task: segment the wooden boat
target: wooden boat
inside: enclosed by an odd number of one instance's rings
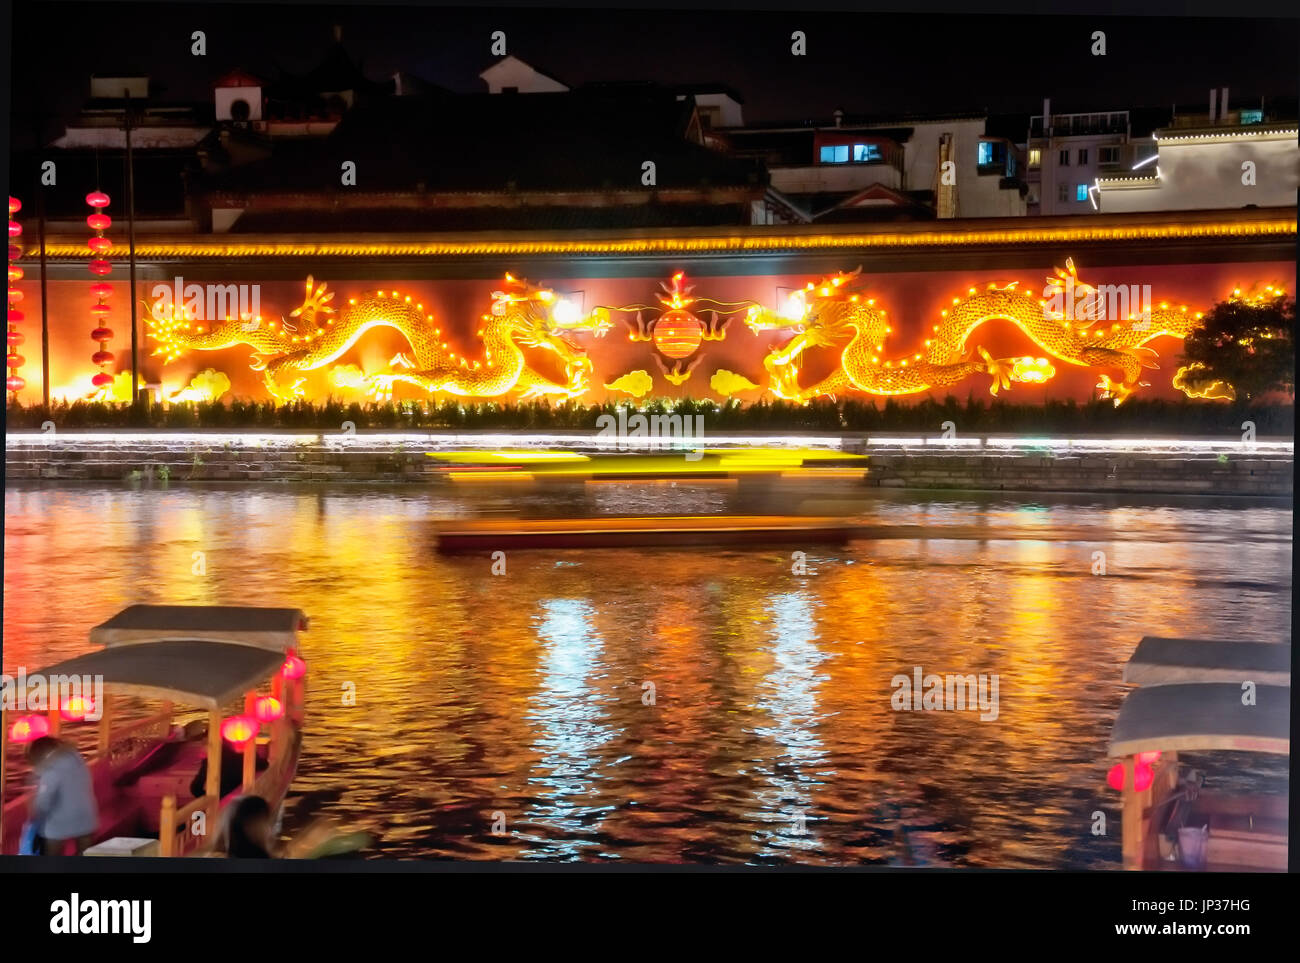
[[[93,754],[87,759],[93,778],[100,819],[89,853],[174,856],[208,854],[215,846],[223,810],[242,794],[264,797],[277,819],[299,759],[304,713],[305,665],[297,655],[299,634],[307,629],[308,619],[300,610],[287,608],[132,605],[91,631],[90,640],[102,649],[49,666],[40,673],[47,681],[61,677],[102,678],[103,702]],[[68,725],[68,698],[39,715],[4,712],[0,758],[18,730],[28,736],[47,728],[52,736]],[[31,792],[5,802],[0,784],[0,853],[17,854]],[[193,796],[189,789],[204,759],[222,760],[224,738],[242,753],[242,779],[237,787],[222,794],[222,764],[208,765],[203,795]],[[153,709],[143,717],[125,723],[119,714],[127,697]],[[177,722],[197,714],[188,726]]]
[[[1217,776],[1191,770],[1178,754],[1227,751],[1289,755],[1290,644],[1152,638],[1143,638],[1125,669],[1124,680],[1141,684],[1124,698],[1112,732],[1108,756],[1117,760],[1107,781],[1121,792],[1123,867],[1134,870],[1286,871],[1288,795],[1230,794],[1213,789]]]
[[[706,545],[796,542],[806,544],[848,541],[860,527],[849,519],[790,516],[653,516],[649,517],[605,517],[570,519],[494,519],[454,522],[438,536],[438,551],[449,554],[510,549]]]

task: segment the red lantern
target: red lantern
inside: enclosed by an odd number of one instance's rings
[[[283,678],[287,680],[296,680],[302,678],[306,670],[305,662],[293,654],[288,654],[282,665],[280,672]]]
[[[72,696],[64,700],[59,712],[63,719],[70,721],[84,721],[86,717],[94,711],[94,703],[92,699],[79,696]]]
[[[23,270],[15,264],[10,263],[8,267],[7,311],[7,343],[10,349],[6,359],[6,364],[9,370],[5,386],[15,397],[10,400],[16,400],[16,393],[24,388],[26,384],[25,380],[19,376],[17,370],[24,362],[24,358],[11,349],[23,343],[23,337],[17,330],[16,325],[24,320],[24,313],[13,306],[23,301],[23,293],[14,287],[15,283],[23,278]],[[21,203],[17,198],[9,197],[9,235],[11,239],[21,236],[21,225],[11,218],[21,209]],[[22,248],[19,244],[9,243],[9,258],[11,262],[18,260],[22,255]]]
[[[92,379],[92,384],[97,388],[103,389],[111,385],[113,379],[106,369],[114,363],[114,356],[108,349],[108,343],[113,331],[103,323],[111,310],[105,302],[111,293],[111,287],[108,283],[98,282],[91,286],[91,293],[98,300],[91,310],[96,319],[97,326],[91,333],[92,340],[99,343],[99,350],[92,355],[92,362],[101,369]],[[109,196],[101,191],[94,191],[85,196],[86,203],[96,211],[87,218],[87,224],[97,233],[88,240],[88,248],[99,256],[111,250],[112,241],[102,235],[111,225],[111,219],[101,211],[111,202]],[[108,275],[112,270],[111,262],[101,257],[96,257],[89,262],[89,271],[98,276]]]
[[[272,696],[261,696],[254,701],[254,716],[262,723],[271,723],[283,717],[284,713],[284,708],[280,700]]]
[[[226,719],[221,725],[221,735],[236,749],[241,751],[250,743],[255,740],[259,730],[259,725],[256,719],[248,716],[233,716]]]
[[[1153,769],[1148,765],[1138,762],[1134,768],[1134,788],[1138,791],[1146,790],[1152,784],[1154,777]]]
[[[1125,780],[1125,764],[1121,762],[1116,764],[1108,771],[1107,778],[1107,784],[1113,789],[1117,791],[1123,791]]]
[[[29,743],[49,734],[50,728],[48,720],[45,716],[37,714],[23,715],[14,720],[9,729],[8,737],[11,742],[21,744]]]

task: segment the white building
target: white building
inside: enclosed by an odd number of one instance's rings
[[[1026,213],[1024,184],[1018,177],[1020,162],[1015,145],[1009,139],[987,134],[987,118],[983,113],[945,117],[904,117],[847,123],[838,111],[834,123],[822,126],[757,127],[721,130],[736,154],[762,159],[770,173],[772,186],[803,205],[817,222],[887,219],[925,219],[933,217],[969,217],[1020,216]]]
[[[1296,207],[1300,175],[1300,146],[1297,142],[1297,124],[1294,120],[1265,122],[1262,109],[1230,111],[1227,116],[1203,115],[1175,119],[1174,125],[1155,131],[1148,147],[1148,157],[1122,173],[1097,179],[1098,206],[1107,213],[1202,209],[1236,209],[1248,206],[1269,207]]]
[[[508,55],[492,66],[481,72],[479,76],[488,86],[490,94],[517,93],[552,93],[565,92],[570,89],[566,84],[526,63],[513,55]]]
[[[1098,209],[1095,187],[1098,178],[1125,170],[1140,159],[1132,152],[1130,114],[1128,110],[1099,112],[1052,114],[1049,101],[1044,101],[1044,113],[1031,117],[1026,149],[1027,156],[1028,208],[1029,214],[1060,215],[1095,213]]]

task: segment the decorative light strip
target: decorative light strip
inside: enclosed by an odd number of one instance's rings
[[[98,443],[106,445],[162,443],[172,445],[240,445],[257,448],[288,448],[301,445],[327,445],[347,447],[423,445],[444,451],[519,448],[617,449],[631,452],[669,448],[712,448],[761,444],[766,447],[845,449],[859,450],[923,448],[930,452],[941,450],[988,450],[1003,453],[1019,448],[1029,452],[1077,450],[1131,452],[1228,452],[1294,454],[1294,441],[1285,441],[1191,438],[1128,438],[985,436],[943,438],[939,436],[839,435],[711,435],[690,439],[676,438],[646,439],[643,447],[628,447],[628,441],[602,437],[593,432],[539,433],[492,433],[380,432],[370,433],[162,432],[12,432],[6,435],[6,447],[57,447]]]
[[[106,302],[112,292],[111,284],[100,280],[91,286],[91,292],[97,302],[90,308],[96,327],[91,333],[91,339],[99,343],[99,350],[92,355],[92,362],[101,370],[92,377],[92,383],[96,389],[101,389],[112,383],[113,377],[105,369],[114,362],[114,355],[106,349],[113,333],[106,323],[110,309]],[[109,196],[101,191],[94,191],[85,196],[86,203],[94,210],[87,218],[87,225],[96,233],[86,242],[93,256],[89,266],[90,273],[102,278],[112,272],[112,263],[105,258],[113,244],[103,233],[111,226],[111,218],[102,211],[110,202]]]
[[[7,348],[6,365],[9,369],[6,384],[15,401],[17,393],[25,387],[26,382],[17,372],[26,360],[16,350],[26,339],[17,329],[17,325],[25,319],[23,312],[15,306],[23,300],[24,294],[14,286],[24,275],[23,269],[14,263],[23,254],[19,240],[22,232],[21,225],[13,218],[23,206],[19,200],[11,196],[8,203],[9,218],[8,227],[9,244],[8,253],[7,314]]]
[[[1240,138],[1263,138],[1274,137],[1278,139],[1293,137],[1300,133],[1300,129],[1294,128],[1282,129],[1244,130],[1228,132],[1221,132],[1209,130],[1196,133],[1177,135],[1171,135],[1153,134],[1153,139],[1159,142],[1196,140],[1211,141],[1228,141]]]
[[[425,240],[348,241],[328,240],[314,242],[261,240],[144,241],[135,245],[138,259],[178,258],[341,257],[511,256],[544,254],[615,255],[705,253],[743,253],[790,250],[887,249],[1032,244],[1295,235],[1298,227],[1295,216],[1270,219],[1173,224],[1100,225],[1059,228],[821,234],[752,234],[703,237],[647,237],[615,239],[533,240],[497,241]],[[67,242],[47,243],[47,258],[79,258],[82,249]]]

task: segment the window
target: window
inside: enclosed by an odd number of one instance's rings
[[[1263,123],[1263,110],[1242,110],[1240,113],[1240,123],[1243,125]]]
[[[1076,187],[1075,200],[1079,202],[1084,202],[1088,200],[1088,184],[1078,184]]]
[[[982,166],[993,163],[993,143],[986,141],[981,141],[978,145],[978,158],[977,163]]]
[[[1078,162],[1079,166],[1086,166],[1088,163],[1088,157],[1089,153],[1088,149],[1078,149]]]
[[[1041,164],[1041,149],[1035,148],[1028,151],[1028,164],[1030,168],[1038,168]]]
[[[827,145],[820,148],[820,159],[821,163],[847,163],[849,159],[849,150],[848,145]]]
[[[878,161],[882,159],[880,146],[876,144],[855,144],[853,147],[853,161],[859,163],[864,163]]]
[[[1099,163],[1105,165],[1118,163],[1119,159],[1119,148],[1116,146],[1100,147],[1098,153],[1098,159]]]
[[[1069,149],[1062,149],[1059,153],[1059,166],[1070,166],[1069,153]]]
[[[1068,184],[1063,183],[1058,186],[1058,201],[1062,203],[1068,202],[1068,193],[1069,189]]]

